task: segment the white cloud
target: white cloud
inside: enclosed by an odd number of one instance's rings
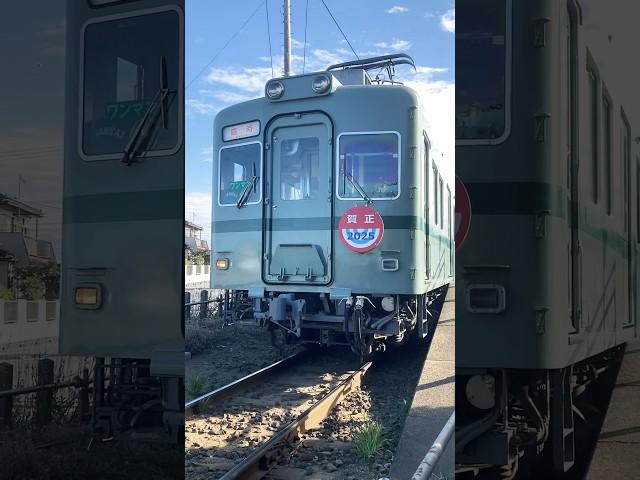
[[[413,44],[412,42],[395,38],[393,38],[391,42],[378,42],[373,45],[379,48],[392,49],[398,51],[404,50],[408,50]]]
[[[455,33],[455,9],[448,9],[440,18],[440,26],[443,31],[451,33]]]
[[[209,146],[201,149],[200,156],[201,154],[202,161],[208,163],[212,163],[213,161],[213,157],[212,159],[213,153],[213,146],[211,145]]]
[[[291,40],[291,45],[292,49],[303,49],[304,47],[304,42],[298,40],[292,37]],[[306,44],[309,45],[309,43]]]
[[[394,6],[386,11],[387,14],[389,14],[404,13],[408,11],[408,8],[403,6]]]
[[[199,114],[206,115],[215,115],[221,108],[217,107],[214,105],[203,101],[198,99],[187,99],[186,104],[187,109],[194,111]]]
[[[206,76],[206,82],[213,84],[221,84],[236,88],[248,92],[255,93],[259,95],[261,94],[265,84],[271,77],[271,71],[270,67],[248,67],[231,66],[222,68],[215,67],[210,69],[209,73]]]
[[[186,220],[191,221],[203,227],[202,238],[210,242],[211,218],[211,211],[212,197],[210,192],[188,192],[185,196],[185,216]]]
[[[259,96],[255,94],[246,94],[225,90],[208,90],[204,89],[197,92],[201,95],[219,100],[226,104],[238,103],[253,99]]]
[[[429,19],[433,18],[437,16],[435,13],[430,12],[426,12],[424,16],[424,18]]]
[[[408,73],[407,77],[403,78],[405,85],[415,90],[419,95],[427,126],[427,132],[432,145],[432,156],[443,159],[445,174],[448,179],[453,179],[455,168],[455,154],[454,129],[455,121],[454,117],[455,83],[433,79],[435,74],[444,73],[448,69],[435,67],[417,66],[417,72]]]

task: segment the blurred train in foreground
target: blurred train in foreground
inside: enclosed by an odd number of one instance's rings
[[[60,350],[64,354],[97,357],[93,388],[93,419],[95,428],[107,437],[122,432],[160,426],[163,439],[177,440],[183,435],[184,415],[183,233],[184,229],[184,1],[156,0],[121,1],[105,0],[73,0],[67,2],[65,149],[63,255]]]
[[[461,208],[461,224],[470,225],[466,238],[457,246],[456,363],[456,469],[483,478],[512,478],[525,461],[546,459],[556,473],[570,470],[576,461],[576,431],[592,418],[589,387],[614,364],[624,343],[638,334],[638,287],[640,231],[640,151],[633,133],[639,121],[627,77],[612,48],[622,46],[624,39],[603,22],[607,11],[621,18],[625,10],[593,1],[563,0],[512,1],[508,0],[457,1],[456,172],[464,185],[456,194],[456,201],[471,207]]]
[[[266,84],[264,97],[235,105],[221,111],[215,118],[212,226],[212,287],[231,291],[226,303],[227,313],[244,308],[260,323],[268,326],[279,341],[351,346],[361,357],[385,348],[386,343],[401,344],[414,332],[423,337],[427,334],[428,304],[433,292],[452,281],[453,268],[452,227],[452,191],[437,160],[429,155],[430,144],[419,98],[413,90],[389,79],[382,82],[371,79],[367,71],[375,69],[391,72],[395,65],[414,64],[407,55],[398,54],[339,64],[322,72],[272,79]]]

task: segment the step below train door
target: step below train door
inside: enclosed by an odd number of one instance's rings
[[[265,236],[263,246],[263,275],[265,283],[280,284],[325,285],[332,280],[332,190],[331,186],[332,158],[332,125],[327,116],[316,113],[280,117],[271,123],[266,136],[267,182],[265,204]]]

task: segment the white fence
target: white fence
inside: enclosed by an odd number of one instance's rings
[[[51,301],[41,300],[37,301],[19,300],[10,301],[6,300],[0,300],[0,346],[15,343],[58,337],[59,333],[59,326],[60,308],[59,301]]]
[[[187,265],[185,268],[185,289],[195,289],[197,288],[204,289],[209,289],[210,273],[210,265]]]

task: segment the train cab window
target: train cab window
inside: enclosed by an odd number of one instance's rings
[[[181,131],[179,118],[180,62],[180,19],[175,9],[160,12],[89,23],[84,30],[82,81],[82,115],[81,152],[85,159],[120,158],[146,115],[144,134],[138,152],[145,151],[150,156],[175,153],[179,146]]]
[[[248,143],[221,148],[219,156],[219,192],[218,201],[220,206],[237,206],[243,194],[246,196],[245,190],[249,189],[246,205],[260,203],[262,191],[261,179],[262,171],[262,151],[261,144],[257,142]]]
[[[281,199],[287,201],[313,199],[317,197],[319,190],[319,138],[315,137],[291,139],[283,140],[280,149],[280,189]]]
[[[509,64],[510,47],[509,20],[510,0],[458,0],[462,5],[457,8],[456,35],[457,80],[456,85],[456,140],[477,143],[497,143],[508,135],[509,109]]]
[[[612,128],[612,101],[603,84],[602,108],[603,124],[604,158],[605,164],[605,192],[606,210],[609,215],[612,213],[612,156],[612,137],[613,133]]]
[[[400,159],[400,135],[395,132],[368,132],[366,133],[344,133],[339,135],[338,140],[339,161],[338,166],[339,179],[338,184],[338,198],[343,199],[359,199],[363,197],[359,192],[360,188],[369,197],[374,200],[391,200],[399,197]]]

